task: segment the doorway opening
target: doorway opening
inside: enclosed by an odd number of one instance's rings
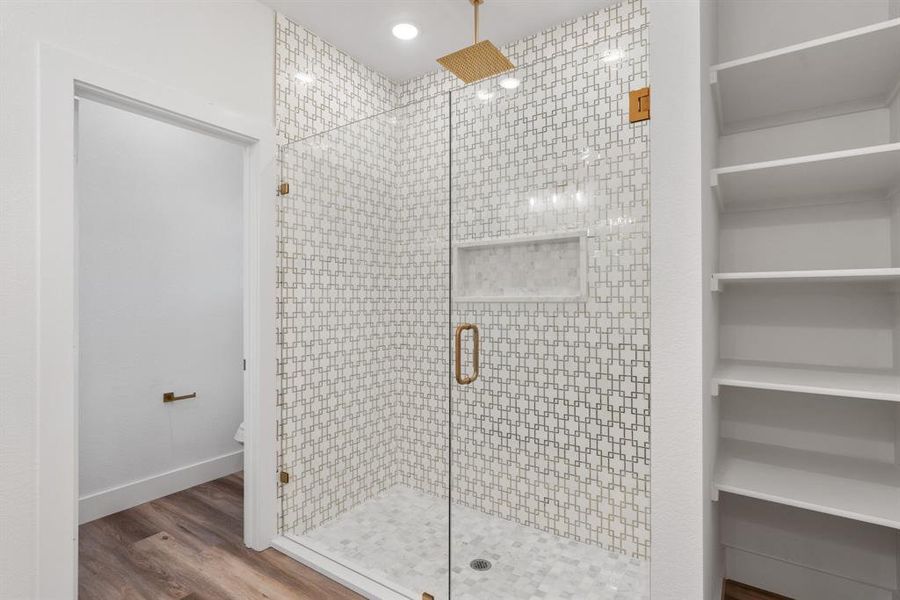
[[[87,98],[76,99],[75,165],[78,451],[79,594],[84,597],[102,597],[102,589],[153,589],[152,578],[142,579],[132,563],[160,561],[159,567],[179,562],[177,554],[210,542],[210,535],[243,551],[243,443],[245,351],[244,210],[244,145]]]

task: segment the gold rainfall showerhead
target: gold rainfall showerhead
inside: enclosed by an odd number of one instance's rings
[[[479,7],[485,0],[469,0],[474,8],[474,44],[438,59],[440,64],[467,84],[500,74],[514,68],[514,66],[504,54],[489,40],[478,41],[479,23]]]

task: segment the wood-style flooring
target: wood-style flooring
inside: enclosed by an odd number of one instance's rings
[[[726,580],[723,591],[723,600],[793,600],[793,599],[757,588],[731,580]]]
[[[237,473],[79,526],[79,599],[84,600],[146,599],[151,600],[249,600],[253,599],[330,600],[358,600],[362,597],[333,581],[272,549],[259,552],[244,547],[242,539],[242,511],[243,477]]]

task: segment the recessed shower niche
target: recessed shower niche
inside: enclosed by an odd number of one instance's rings
[[[584,300],[587,295],[586,271],[587,264],[586,234],[583,230],[548,234],[460,242],[454,245],[453,281],[453,300],[459,302],[495,302],[532,301],[555,302]]]

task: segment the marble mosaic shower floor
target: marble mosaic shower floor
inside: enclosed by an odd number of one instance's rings
[[[595,546],[576,542],[463,507],[453,506],[453,537],[452,600],[480,600],[501,598],[513,600],[649,600],[649,566],[647,562],[612,553]],[[446,600],[448,569],[446,553],[448,524],[447,502],[404,486],[396,486],[297,540],[338,561],[411,591],[417,600],[423,591],[431,592],[437,599]],[[468,565],[475,558],[484,558],[492,562],[491,570],[475,571]]]

